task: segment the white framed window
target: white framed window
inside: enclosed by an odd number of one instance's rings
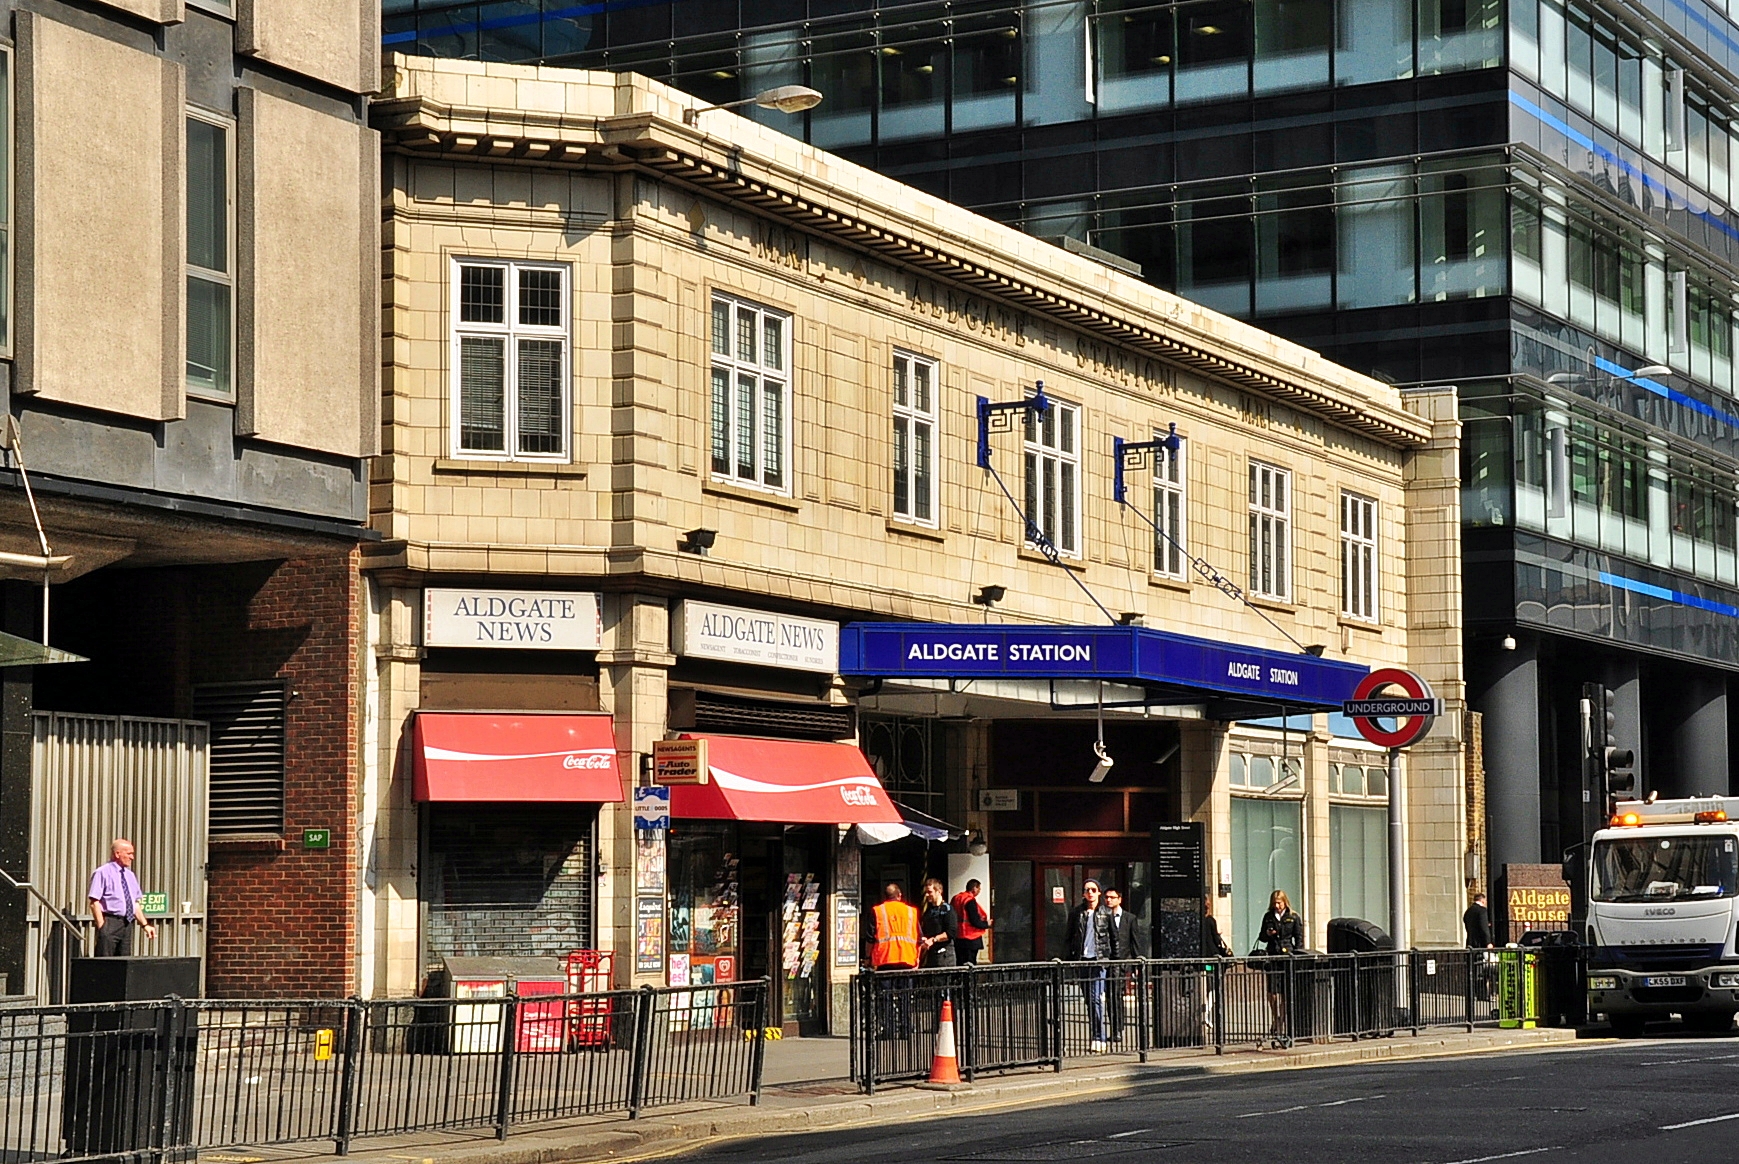
[[[190,394],[231,401],[234,395],[234,122],[203,111],[189,110],[186,119],[186,386]]]
[[[452,278],[453,453],[456,457],[556,461],[567,460],[570,407],[568,266],[480,259],[454,260]]]
[[[1154,524],[1156,528],[1154,570],[1156,574],[1176,578],[1183,578],[1187,565],[1185,554],[1187,546],[1187,478],[1185,466],[1185,445],[1180,437],[1176,450],[1157,448],[1154,452]]]
[[[1249,537],[1250,591],[1261,596],[1284,600],[1290,599],[1290,532],[1291,474],[1287,470],[1253,460],[1249,464]]]
[[[1024,435],[1025,507],[1027,518],[1064,557],[1081,557],[1080,509],[1079,406],[1053,401],[1041,419],[1030,411],[1025,413]]]
[[[1369,764],[1330,763],[1330,792],[1337,796],[1386,799],[1388,795],[1387,768],[1381,761],[1375,761]]]
[[[1374,499],[1343,491],[1341,495],[1341,544],[1342,614],[1349,618],[1373,622],[1377,615],[1376,503]]]
[[[790,316],[728,295],[715,294],[712,299],[711,348],[711,464],[714,478],[771,491],[789,494],[790,388]]]
[[[894,392],[893,411],[893,513],[898,517],[933,527],[938,521],[935,497],[938,370],[935,360],[896,351],[893,363]]]

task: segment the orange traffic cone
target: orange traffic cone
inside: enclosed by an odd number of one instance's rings
[[[958,1068],[955,1040],[952,1001],[945,998],[942,1003],[940,1018],[936,1037],[931,1071],[927,1083],[933,1085],[957,1086],[963,1084]]]

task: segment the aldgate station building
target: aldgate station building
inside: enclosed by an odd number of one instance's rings
[[[1154,823],[1202,821],[1215,912],[1244,950],[1271,889],[1288,889],[1320,947],[1330,916],[1388,916],[1383,758],[1328,714],[1369,666],[1407,666],[1425,676],[1447,703],[1437,731],[1403,761],[1411,942],[1456,945],[1469,839],[1460,643],[1458,429],[1453,389],[1402,392],[1083,257],[989,221],[727,112],[637,76],[393,57],[371,116],[385,146],[383,428],[362,562],[367,594],[359,984],[376,996],[436,989],[480,956],[535,967],[578,946],[613,951],[618,985],[774,977],[779,1022],[798,1032],[839,1028],[866,910],[883,881],[978,875],[992,887],[997,961],[1051,957],[1084,877],[1115,883],[1150,910]],[[652,783],[655,750],[705,768],[707,783],[677,786],[635,816],[636,790]],[[539,603],[504,636],[475,613],[496,601]],[[1092,783],[1098,743],[1116,763]]]

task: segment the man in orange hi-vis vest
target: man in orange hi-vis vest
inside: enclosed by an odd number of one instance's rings
[[[890,882],[884,886],[884,900],[872,909],[873,931],[869,962],[876,971],[910,970],[918,964],[920,934],[919,911],[904,900],[900,885]],[[879,1025],[884,1038],[909,1039],[912,1033],[911,1002],[913,979],[909,976],[878,976]]]
[[[888,883],[884,890],[884,900],[873,909],[874,925],[873,943],[870,952],[870,962],[874,969],[912,969],[919,960],[919,914],[915,907],[904,901],[901,888],[896,883]]]

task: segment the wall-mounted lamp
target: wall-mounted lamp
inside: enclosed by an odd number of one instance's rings
[[[718,531],[711,529],[699,528],[684,533],[677,547],[680,552],[703,555],[714,546]]]
[[[716,105],[689,107],[682,112],[684,125],[697,125],[699,113],[714,110],[736,108],[752,104],[762,108],[774,109],[783,113],[792,114],[803,112],[816,106],[823,100],[823,94],[811,88],[795,85],[786,85],[765,90],[750,98]]]
[[[1130,626],[1140,626],[1144,625],[1144,615],[1139,612],[1121,612],[1118,617],[1118,621],[1119,625]]]
[[[1501,641],[1501,647],[1503,650],[1510,651],[1517,649],[1517,642],[1513,635],[1505,635]]]
[[[980,588],[977,594],[970,600],[975,604],[988,607],[1003,600],[1006,594],[1006,587],[998,585],[985,585]]]
[[[985,856],[988,850],[987,841],[982,831],[975,831],[971,835],[968,845],[968,853],[973,856]]]
[[[1314,657],[1322,657],[1327,649],[1326,644],[1312,644],[1305,647],[1305,653]]]

